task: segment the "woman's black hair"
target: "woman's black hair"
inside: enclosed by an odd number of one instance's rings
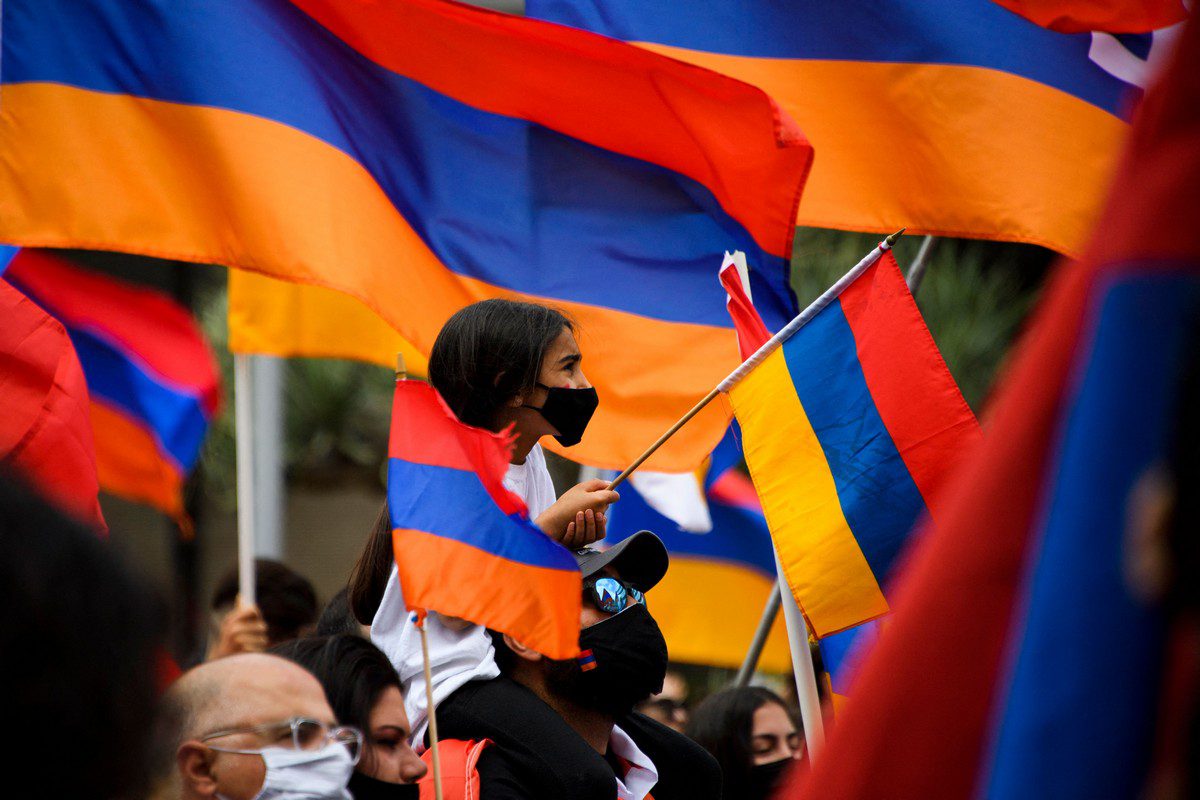
[[[783,700],[775,693],[763,687],[735,687],[722,690],[708,697],[693,710],[685,733],[714,756],[720,765],[723,773],[723,799],[738,798],[750,782],[750,772],[754,765],[752,742],[754,713],[763,706],[773,702],[782,707],[795,722],[795,716]]]
[[[384,691],[389,687],[401,688],[399,677],[386,655],[368,640],[353,634],[341,634],[332,636],[316,636],[290,641],[273,648],[270,652],[293,661],[312,673],[322,685],[327,699],[339,724],[356,726],[367,735],[371,711]],[[365,748],[360,770],[369,773],[372,769],[370,748]]]
[[[497,425],[497,413],[514,397],[535,387],[546,350],[565,329],[575,331],[574,323],[558,310],[537,304],[499,299],[490,299],[470,305],[456,312],[445,324],[435,340],[429,360],[429,379],[461,422],[494,431]]]
[[[360,624],[370,625],[382,601],[394,558],[389,510],[385,500],[368,536],[364,548],[352,570],[348,583],[348,599],[350,610]]]

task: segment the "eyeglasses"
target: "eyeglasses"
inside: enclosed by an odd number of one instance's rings
[[[599,610],[606,613],[614,614],[618,613],[626,608],[630,600],[645,606],[646,600],[643,593],[629,584],[617,578],[607,576],[598,578],[585,580],[583,584],[585,596],[590,598]]]
[[[200,738],[202,742],[234,734],[251,733],[258,735],[267,741],[266,746],[282,747],[300,750],[318,750],[331,743],[345,745],[356,765],[362,750],[363,733],[356,728],[349,726],[330,727],[316,719],[297,716],[286,720],[242,728],[224,730],[210,733]],[[241,754],[258,755],[262,750],[226,748],[209,745],[211,749],[221,752]]]

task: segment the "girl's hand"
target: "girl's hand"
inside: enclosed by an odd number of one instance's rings
[[[610,504],[619,500],[619,493],[607,489],[608,481],[593,479],[578,484],[563,494],[558,501],[537,518],[536,523],[546,534],[569,549],[576,550],[605,537],[606,509]]]

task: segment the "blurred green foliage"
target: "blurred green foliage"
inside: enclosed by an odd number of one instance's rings
[[[1001,364],[1036,296],[1023,277],[1026,271],[1018,262],[1023,252],[1008,245],[972,240],[940,239],[935,242],[916,299],[935,340],[969,404],[978,414]],[[851,268],[879,242],[881,236],[805,228],[797,230],[793,261],[793,283],[802,309]],[[906,272],[916,256],[923,237],[907,236],[900,238],[894,250],[900,267]]]
[[[972,408],[979,410],[1003,359],[1034,298],[1020,264],[1021,250],[990,242],[943,239],[936,242],[917,300],[935,339]],[[382,488],[392,384],[390,369],[355,362],[317,359],[291,359],[286,372],[286,468],[290,482],[329,484],[361,480]],[[207,290],[199,299],[199,318],[218,353],[227,401],[207,440],[202,462],[207,492],[232,508],[235,495],[235,448],[233,424],[233,360],[227,349],[226,296],[223,285]],[[839,278],[879,241],[880,236],[801,228],[797,233],[793,263],[793,283],[802,308]],[[895,250],[902,269],[909,268],[922,237],[903,237]]]

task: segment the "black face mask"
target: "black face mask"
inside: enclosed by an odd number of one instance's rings
[[[635,705],[661,690],[665,677],[668,657],[665,640],[656,622],[644,606],[639,604],[631,606],[610,618],[582,630],[580,636],[580,650],[589,651],[596,667],[583,671],[579,659],[548,662],[546,678],[550,690],[581,706],[618,719],[630,713]]]
[[[357,770],[352,773],[347,788],[355,800],[419,800],[420,792],[417,784],[397,784],[384,781],[368,776]]]
[[[753,766],[751,769],[745,796],[749,800],[768,800],[783,784],[783,778],[790,767],[797,762],[792,758],[785,758],[772,762]]]
[[[560,387],[549,387],[537,382],[536,386],[547,390],[547,398],[542,407],[527,406],[533,410],[538,411],[549,424],[560,432],[554,437],[562,446],[569,447],[579,443],[586,428],[598,405],[598,396],[595,388],[575,389]]]

